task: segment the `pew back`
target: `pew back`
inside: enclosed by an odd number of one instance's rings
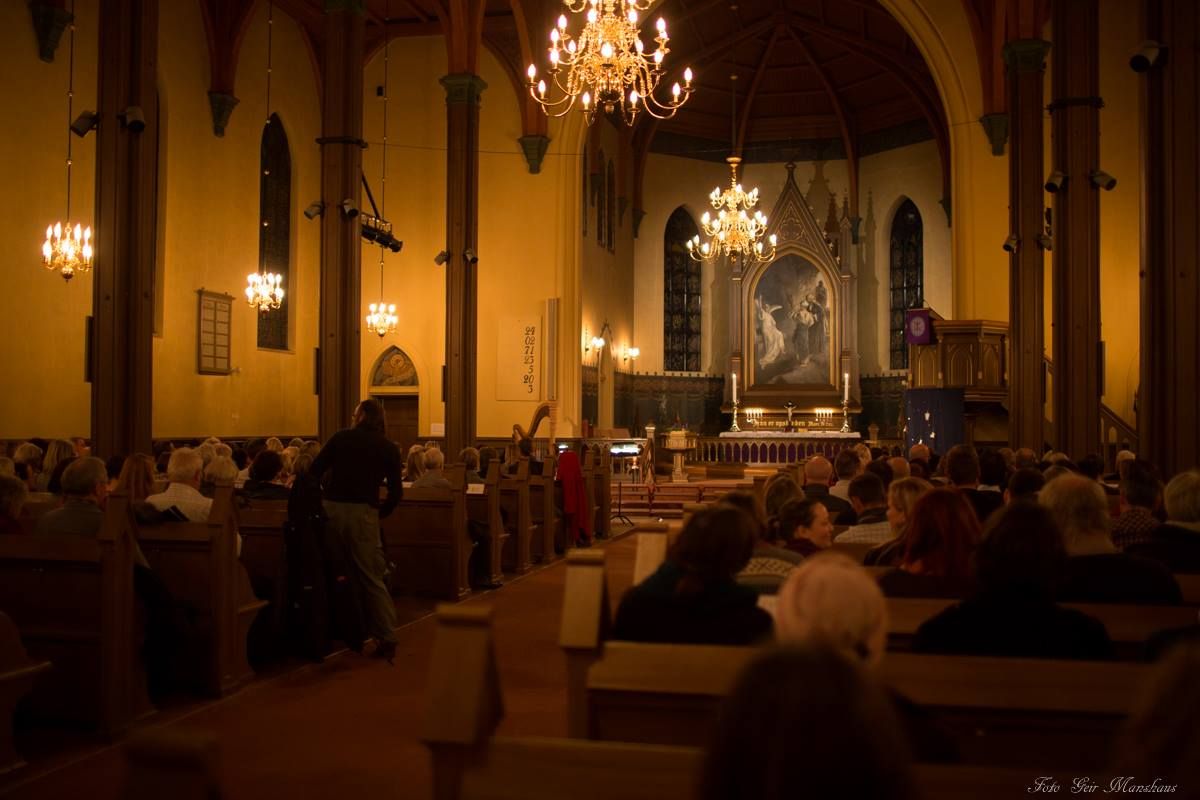
[[[392,594],[415,594],[456,601],[469,593],[468,559],[471,548],[466,526],[466,506],[464,490],[464,471],[462,465],[452,465],[446,469],[446,477],[452,485],[451,489],[405,489],[403,499],[389,516],[381,521],[381,534],[386,555],[395,566],[395,573],[392,577]]]

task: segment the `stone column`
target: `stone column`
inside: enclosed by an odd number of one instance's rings
[[[96,154],[95,255],[91,365],[92,383],[91,418],[93,453],[99,456],[152,452],[152,343],[154,312],[156,171],[158,0],[102,0],[100,7],[97,150]],[[123,112],[132,106],[141,109],[144,122],[139,126],[126,124]]]
[[[748,387],[748,377],[745,372],[744,365],[743,340],[744,279],[745,275],[741,259],[735,259],[730,262],[731,271],[729,304],[729,374],[739,374],[739,398]],[[727,379],[725,391],[725,403],[732,402],[732,381]]]
[[[1013,447],[1031,447],[1039,451],[1044,441],[1043,375],[1044,341],[1043,323],[1044,285],[1043,254],[1037,243],[1037,236],[1043,229],[1043,75],[1049,43],[1035,38],[1008,42],[1003,50],[1008,76],[1009,111],[1012,124],[1010,147],[1010,234],[1017,240],[1016,251],[1010,255],[1010,361],[1008,379],[1009,390],[1010,442]]]
[[[446,265],[446,293],[445,450],[452,458],[464,447],[474,445],[476,426],[477,365],[477,307],[478,303],[477,254],[479,176],[478,157],[480,100],[487,83],[474,74],[462,73],[443,76],[441,82],[446,91],[447,129],[446,251],[451,255]]]
[[[1140,380],[1138,411],[1139,455],[1154,462],[1167,477],[1200,464],[1200,314],[1200,268],[1200,157],[1195,140],[1200,118],[1200,65],[1196,46],[1200,39],[1200,7],[1192,0],[1145,0],[1145,37],[1164,45],[1145,74],[1143,89],[1143,182]]]
[[[357,209],[360,197],[362,150],[366,145],[362,138],[365,17],[363,0],[325,0],[325,29],[322,114],[321,159],[322,199],[324,203],[321,235],[319,346],[320,350],[318,418],[319,437],[324,442],[337,431],[350,425],[351,415],[361,396],[361,339],[363,320],[361,281],[361,247],[358,218],[345,214],[341,203],[349,199]]]
[[[1057,448],[1076,459],[1098,451],[1100,440],[1100,362],[1099,190],[1090,179],[1090,173],[1099,166],[1099,117],[1098,22],[1099,11],[1096,0],[1056,0],[1053,6],[1054,56],[1052,63],[1053,100],[1049,106],[1052,121],[1053,169],[1068,177],[1054,197],[1053,304],[1053,406]]]

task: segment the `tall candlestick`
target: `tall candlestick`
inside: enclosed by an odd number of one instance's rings
[[[848,372],[843,373],[844,383],[844,391],[843,402],[848,404],[849,400],[849,379],[850,377]]]
[[[737,374],[735,371],[732,375],[732,402],[735,406],[738,402],[737,385]]]

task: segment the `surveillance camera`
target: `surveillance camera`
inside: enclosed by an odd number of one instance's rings
[[[402,251],[403,245],[403,241],[397,240],[393,237],[389,243],[389,247],[393,253],[398,253]]]
[[[476,264],[478,261],[478,257],[473,249],[468,248],[464,252],[464,258],[468,264]]]
[[[1011,234],[1004,240],[1003,249],[1010,254],[1014,254],[1018,252],[1019,246],[1019,239],[1015,235]]]
[[[137,133],[143,132],[146,126],[146,122],[144,113],[140,106],[129,106],[121,113],[121,118],[126,127],[131,131]]]
[[[340,205],[345,218],[352,219],[358,216],[360,212],[354,202],[350,199],[344,199]]]
[[[1039,233],[1036,238],[1039,247],[1045,251],[1052,251],[1052,239],[1047,233]]]
[[[1164,52],[1165,48],[1161,43],[1150,40],[1142,42],[1137,52],[1130,59],[1130,68],[1134,71],[1140,73],[1146,72],[1158,63]]]
[[[450,255],[448,251],[442,250],[436,255],[434,259],[434,263],[439,266],[444,265],[449,261]]]
[[[1117,180],[1112,176],[1104,171],[1099,169],[1094,169],[1089,174],[1090,181],[1097,187],[1109,191],[1113,190],[1117,184]]]
[[[307,219],[312,220],[323,215],[325,205],[320,199],[309,204],[303,213]]]
[[[1063,172],[1056,170],[1048,177],[1044,185],[1045,191],[1049,193],[1056,193],[1062,189],[1066,183],[1067,177]]]
[[[91,130],[97,127],[98,123],[98,116],[95,112],[89,111],[84,111],[71,123],[70,128],[72,133],[81,138],[85,137]]]

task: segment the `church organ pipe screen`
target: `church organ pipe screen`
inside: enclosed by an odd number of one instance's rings
[[[890,368],[896,370],[908,368],[908,349],[905,337],[905,310],[923,307],[923,223],[918,209],[911,199],[906,198],[896,212],[891,227],[890,246]]]
[[[689,212],[680,206],[667,221],[664,239],[664,370],[697,372],[701,370],[701,346],[702,314],[701,297],[702,281],[701,264],[690,257],[685,243],[699,232]]]
[[[285,293],[280,308],[258,316],[257,329],[257,347],[268,349],[288,350],[288,324],[291,287],[289,280],[290,252],[291,164],[288,142],[284,127],[277,114],[272,114],[263,130],[260,151],[260,218],[259,263],[261,271],[279,273],[283,278],[282,284]]]

